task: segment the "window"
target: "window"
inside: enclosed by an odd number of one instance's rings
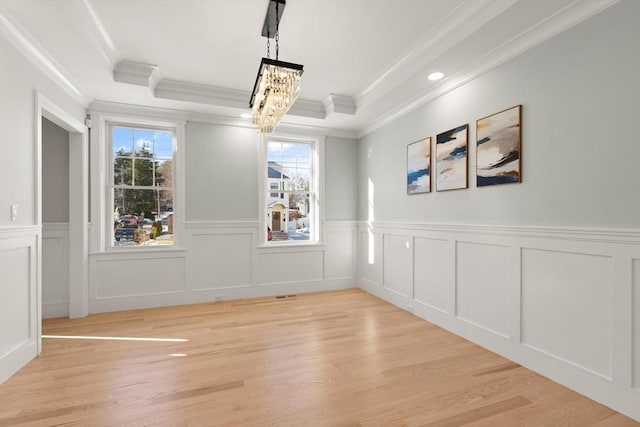
[[[289,241],[298,241],[302,243],[317,242],[319,237],[317,216],[318,188],[318,173],[319,169],[317,159],[318,141],[309,141],[270,137],[266,139],[265,177],[266,181],[264,202],[266,213],[266,238],[272,242]]]
[[[280,184],[277,182],[271,182],[269,183],[271,191],[272,190],[280,190]],[[278,197],[278,193],[276,192],[271,192],[270,195],[270,197],[276,198]]]
[[[112,162],[110,186],[112,205],[112,214],[111,223],[113,227],[112,246],[144,246],[173,245],[174,211],[174,166],[175,136],[173,130],[135,127],[112,124],[109,129]]]

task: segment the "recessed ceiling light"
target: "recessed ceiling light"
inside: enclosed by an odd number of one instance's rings
[[[247,119],[252,117],[253,116],[249,113],[243,113],[239,116],[242,118],[243,118]]]
[[[436,72],[429,74],[428,77],[429,80],[438,80],[440,79],[445,75],[441,72]]]

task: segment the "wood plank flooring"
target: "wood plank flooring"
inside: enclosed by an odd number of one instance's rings
[[[58,336],[114,337],[103,340],[44,338],[42,355],[0,386],[0,426],[26,425],[43,426],[353,426],[640,426],[633,420],[357,289],[279,298],[265,298],[93,315],[82,319],[53,319],[43,322],[43,334]],[[135,340],[122,338],[153,338],[158,340]]]

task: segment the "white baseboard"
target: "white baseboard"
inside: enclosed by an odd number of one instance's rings
[[[272,296],[298,294],[352,288],[356,287],[356,278],[350,278],[299,283],[273,284],[266,286],[246,286],[231,288],[193,290],[182,292],[174,292],[163,294],[102,298],[90,301],[90,313],[95,313],[119,311],[137,309],[201,303]]]
[[[25,365],[29,361],[37,356],[37,343],[33,340],[26,341],[20,346],[5,354],[0,356],[0,385]]]

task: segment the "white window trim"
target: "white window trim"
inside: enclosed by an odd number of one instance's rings
[[[260,220],[258,243],[258,248],[264,249],[269,248],[281,249],[287,247],[300,247],[323,246],[324,238],[323,232],[324,214],[324,162],[325,136],[301,136],[290,134],[274,133],[272,134],[260,134],[260,156],[258,164],[259,190],[259,209],[258,213]],[[270,190],[267,178],[267,145],[269,141],[279,141],[297,143],[311,143],[313,147],[313,192],[316,196],[313,201],[313,214],[312,232],[309,241],[302,241],[298,240],[277,242],[267,241],[267,225],[265,219],[267,215],[266,196]]]
[[[179,118],[175,120],[165,119],[136,115],[118,115],[96,111],[90,111],[93,123],[92,132],[92,144],[97,149],[91,153],[92,161],[92,166],[99,166],[99,173],[92,172],[92,193],[97,196],[92,196],[92,208],[95,223],[95,213],[99,212],[101,227],[95,227],[93,237],[95,243],[91,245],[92,253],[131,253],[184,250],[185,237],[185,158],[184,154],[186,121]],[[110,124],[137,127],[147,127],[171,130],[174,134],[175,142],[173,195],[174,199],[174,244],[166,247],[151,246],[147,247],[115,247],[111,245],[112,233],[112,226],[113,200],[110,200],[113,156],[111,149]]]

